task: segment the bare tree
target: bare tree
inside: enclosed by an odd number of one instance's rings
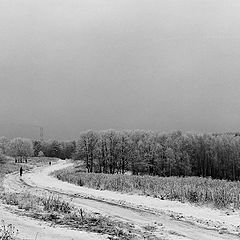
[[[7,152],[10,156],[14,157],[16,162],[22,162],[23,160],[27,161],[27,158],[31,156],[33,156],[33,145],[31,140],[22,138],[15,138],[10,141]]]
[[[9,144],[10,140],[9,142],[9,138],[8,140],[7,138],[3,136],[4,137],[0,137],[0,151],[2,154],[6,154],[7,148]]]

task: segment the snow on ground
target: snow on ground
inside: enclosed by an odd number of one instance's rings
[[[104,190],[97,190],[84,187],[77,186],[66,182],[62,182],[59,185],[59,180],[48,175],[53,171],[72,166],[72,163],[68,163],[64,161],[59,161],[58,163],[46,168],[46,167],[41,170],[37,169],[30,173],[23,175],[23,180],[32,185],[44,188],[59,190],[70,193],[74,194],[78,194],[84,196],[89,196],[96,199],[107,200],[105,201],[116,202],[128,206],[136,206],[143,209],[151,209],[157,211],[164,212],[168,214],[175,213],[179,216],[182,216],[188,219],[197,219],[201,221],[210,226],[219,226],[226,227],[230,230],[235,229],[240,229],[240,212],[228,212],[224,211],[201,206],[201,207],[196,206],[186,203],[182,203],[177,201],[161,200],[160,199],[147,196],[142,196],[138,195],[121,193]]]
[[[82,231],[78,231],[65,228],[57,227],[56,226],[52,227],[47,223],[42,221],[34,220],[36,219],[31,219],[27,217],[19,216],[8,211],[4,207],[4,205],[0,205],[0,219],[5,221],[6,225],[11,224],[19,231],[18,238],[26,240],[31,240],[35,239],[40,240],[77,240],[94,240],[98,239],[100,240],[109,239],[105,236],[93,233],[90,233]]]

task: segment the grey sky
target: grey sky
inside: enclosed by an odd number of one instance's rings
[[[240,116],[240,103],[239,99],[240,89],[240,0],[234,0],[35,0],[0,0],[0,122],[26,123],[44,126],[46,137],[66,139],[74,138],[84,129],[149,129],[163,131],[177,130],[210,132],[239,130]]]

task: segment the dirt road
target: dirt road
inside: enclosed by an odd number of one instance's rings
[[[236,231],[237,225],[236,221],[240,221],[239,215],[230,216],[228,222],[222,221],[226,218],[223,213],[209,209],[203,213],[203,209],[176,202],[161,200],[143,196],[124,194],[97,190],[76,186],[68,183],[62,182],[48,175],[53,171],[73,165],[64,161],[60,161],[56,164],[51,166],[37,168],[24,175],[21,181],[17,174],[11,174],[7,176],[4,182],[4,188],[8,191],[21,191],[27,189],[38,192],[46,191],[59,194],[63,198],[67,200],[71,200],[74,205],[90,210],[94,212],[98,212],[121,220],[129,222],[140,228],[150,225],[155,227],[154,234],[157,237],[163,237],[167,239],[219,240],[223,239],[228,240],[240,239],[240,237],[235,235],[229,234],[226,229]],[[72,235],[72,239],[97,239],[104,238],[104,236],[96,235],[85,236],[80,234],[82,238],[76,238]],[[202,216],[204,213],[204,217],[198,218],[195,216]],[[62,239],[70,239],[66,237],[62,236]],[[52,239],[50,238],[39,238],[37,239]],[[210,223],[206,225],[206,221]],[[52,236],[55,236],[53,231]],[[213,229],[214,225],[216,229]]]

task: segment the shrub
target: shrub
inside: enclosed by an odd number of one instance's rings
[[[46,198],[42,198],[42,202],[45,211],[53,211],[65,213],[70,213],[72,209],[72,208],[68,202],[64,201],[58,196],[51,195]]]

